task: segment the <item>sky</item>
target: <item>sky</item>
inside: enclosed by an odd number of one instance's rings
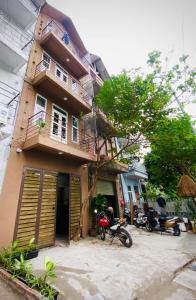
[[[86,47],[89,51],[98,55],[101,57],[107,69],[110,74],[118,74],[124,69],[128,70],[134,67],[140,67],[145,68],[148,53],[155,49],[161,51],[164,57],[169,56],[170,63],[174,64],[183,53],[190,55],[189,63],[192,67],[196,67],[196,0],[76,0],[48,0],[48,3],[60,10],[70,17],[74,23]]]

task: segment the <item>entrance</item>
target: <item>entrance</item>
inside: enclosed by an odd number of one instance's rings
[[[108,206],[112,206],[114,210],[114,216],[117,217],[119,216],[119,212],[118,203],[116,195],[116,190],[114,184],[114,182],[105,180],[98,180],[97,183],[97,194],[100,194],[104,196],[107,200],[107,204]]]
[[[57,185],[57,198],[56,217],[56,238],[60,238],[68,240],[69,234],[69,175],[67,174],[60,173],[58,174]]]

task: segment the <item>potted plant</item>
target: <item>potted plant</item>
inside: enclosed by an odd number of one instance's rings
[[[13,256],[12,254],[12,259],[20,259],[20,254],[22,254],[24,255],[24,259],[27,260],[37,257],[38,255],[39,250],[36,244],[34,243],[35,239],[36,238],[32,238],[29,242],[27,246],[23,247],[19,247],[19,244],[17,240],[15,240],[12,244],[11,249]]]
[[[107,200],[103,195],[99,194],[97,196],[91,199],[90,203],[90,207],[91,223],[91,227],[89,231],[90,236],[96,236],[97,232],[96,219],[95,209],[97,212],[97,213],[103,210],[107,207]]]
[[[32,238],[29,242],[27,246],[25,247],[24,254],[24,258],[27,260],[37,257],[38,255],[39,250],[37,246],[34,241],[35,241],[35,238]]]
[[[52,286],[49,280],[56,277],[55,270],[55,266],[53,262],[48,258],[45,259],[45,271],[43,275],[39,277],[35,276],[32,272],[32,265],[25,258],[23,253],[20,253],[19,259],[13,258],[16,254],[15,250],[19,247],[16,241],[12,246],[8,248],[4,248],[0,255],[0,267],[2,268],[10,274],[11,274],[11,280],[17,278],[29,287],[36,290],[43,296],[50,300],[56,300],[58,296],[59,292]]]

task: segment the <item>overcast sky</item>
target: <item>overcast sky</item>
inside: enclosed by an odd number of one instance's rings
[[[196,0],[77,0],[48,0],[49,3],[66,14],[72,19],[87,49],[93,53],[100,55],[110,74],[117,74],[123,69],[129,69],[133,67],[144,67],[148,53],[155,49],[161,51],[165,57],[169,55],[172,64],[177,62],[178,57],[183,53],[191,55],[190,64],[196,67]]]

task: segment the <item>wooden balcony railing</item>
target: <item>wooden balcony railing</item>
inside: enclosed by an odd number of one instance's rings
[[[82,124],[79,124],[78,130],[68,124],[68,117],[61,112],[60,114],[55,114],[53,111],[53,115],[48,114],[42,111],[41,111],[36,114],[32,116],[28,119],[28,124],[27,126],[25,142],[32,138],[33,138],[39,135],[46,137],[55,141],[74,148],[88,153],[91,155],[95,155],[94,137],[87,132],[83,128],[81,129]],[[58,145],[56,147],[58,150]]]

